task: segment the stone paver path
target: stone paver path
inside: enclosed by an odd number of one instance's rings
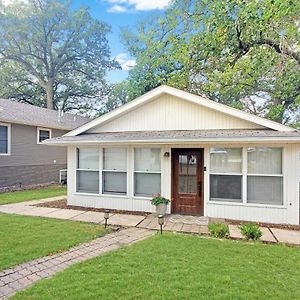
[[[165,221],[163,226],[163,230],[169,231],[173,231],[185,233],[204,234],[208,234],[208,224],[209,218],[205,217],[185,216],[175,215],[165,215]],[[147,216],[144,220],[137,225],[137,227],[155,230],[157,230],[161,227],[158,224],[158,220],[157,215],[153,214]]]
[[[16,292],[27,288],[39,280],[53,276],[56,273],[62,271],[71,265],[103,254],[121,247],[121,246],[131,244],[142,240],[154,234],[156,232],[145,229],[133,228],[129,228],[105,236],[72,248],[65,252],[41,258],[28,262],[22,264],[0,272],[0,298],[6,298],[16,293]]]

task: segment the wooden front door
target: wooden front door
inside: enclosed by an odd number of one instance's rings
[[[203,149],[172,149],[172,197],[173,199],[171,208],[173,213],[197,215],[203,215],[204,210],[203,197]]]

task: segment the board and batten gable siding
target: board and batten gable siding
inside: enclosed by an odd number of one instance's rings
[[[233,147],[229,145],[215,143],[207,144],[199,144],[185,145],[180,143],[172,145],[161,145],[161,194],[171,200],[171,157],[164,157],[163,152],[171,152],[171,148],[204,148],[204,165],[207,169],[204,173],[204,215],[210,217],[263,222],[269,223],[286,224],[299,224],[299,182],[298,178],[299,166],[299,145],[293,144],[246,144],[235,144],[234,147],[253,147],[257,146],[266,147],[283,147],[284,205],[280,206],[259,204],[214,202],[209,200],[209,191],[210,189],[209,176],[210,157],[209,153],[211,147]],[[154,208],[150,203],[150,198],[138,197],[133,197],[133,173],[134,163],[133,154],[135,145],[123,145],[121,147],[126,147],[129,152],[127,192],[127,196],[101,195],[92,194],[76,193],[76,147],[68,146],[68,204],[77,206],[114,209],[145,212],[154,212]],[[143,145],[141,144],[137,147],[151,147],[151,145]],[[170,213],[170,205],[167,212]],[[157,147],[157,145],[152,145],[152,147]]]
[[[11,124],[11,154],[7,156],[0,156],[0,167],[20,166],[41,165],[48,165],[55,164],[59,165],[66,164],[67,160],[67,152],[65,147],[57,147],[39,144],[37,142],[37,127],[33,126],[24,125],[16,124]],[[52,137],[57,137],[62,136],[67,131],[52,129]]]
[[[127,131],[140,131],[163,130],[186,130],[209,129],[262,129],[264,127],[254,123],[214,110],[168,94],[164,94],[159,97],[142,106],[138,107],[134,110],[126,113],[118,118],[90,129],[86,133],[112,132]]]

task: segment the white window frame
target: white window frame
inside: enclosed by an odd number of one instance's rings
[[[253,146],[253,148],[277,148],[281,149],[281,174],[270,174],[248,173],[248,168],[247,170],[248,162],[248,154],[247,149],[250,147],[252,148],[252,146],[247,147],[244,147],[245,151],[245,159],[246,163],[245,178],[246,193],[244,198],[246,198],[244,200],[247,205],[258,205],[274,207],[285,207],[285,190],[284,169],[284,151],[285,151],[284,147],[271,145],[272,146],[266,145],[255,145],[257,146]],[[283,187],[282,188],[282,200],[283,200],[282,204],[270,204],[254,203],[248,202],[247,192],[248,184],[247,186],[247,181],[248,177],[277,177],[282,178]]]
[[[109,146],[105,147],[81,146],[75,147],[75,155],[76,161],[75,168],[75,172],[74,176],[75,180],[75,194],[77,195],[81,195],[98,196],[110,198],[119,198],[128,199],[129,197],[129,193],[131,189],[129,183],[129,170],[130,164],[129,162],[131,158],[130,155],[130,149],[127,145],[122,147]],[[127,175],[126,180],[127,178],[126,187],[126,194],[113,194],[103,193],[103,181],[102,177],[103,169],[103,149],[105,148],[126,148],[127,154],[127,168],[126,173]],[[83,192],[77,191],[77,171],[81,171],[79,170],[86,171],[98,171],[99,173],[99,188],[98,193],[93,193]],[[84,149],[86,148],[93,148],[98,150],[99,156],[99,162],[98,169],[79,169],[78,166],[78,149]]]
[[[101,173],[99,167],[97,168],[99,169],[93,169],[79,168],[79,153],[80,149],[92,148],[95,149],[95,147],[91,147],[87,146],[86,147],[82,146],[83,147],[76,147],[75,150],[75,159],[76,157],[75,166],[75,194],[82,195],[90,195],[95,196],[100,195],[100,183],[102,179],[101,177]],[[99,185],[98,186],[98,193],[87,192],[83,192],[77,191],[77,171],[89,171],[96,172],[100,173],[98,175],[99,180],[98,181]],[[98,166],[100,166],[100,161],[101,159],[100,154],[100,150],[97,146],[99,158],[99,162]]]
[[[240,204],[244,202],[244,176],[244,169],[245,163],[243,158],[244,152],[244,147],[240,147],[238,146],[234,147],[232,146],[230,147],[222,146],[222,148],[239,149],[241,149],[241,160],[242,158],[241,165],[241,171],[240,173],[232,172],[225,173],[223,172],[209,172],[209,199],[208,199],[210,203],[227,203]],[[210,175],[232,176],[240,176],[241,178],[241,185],[242,183],[241,190],[241,201],[225,201],[230,199],[222,198],[215,198],[212,200],[211,201],[210,192]],[[210,153],[211,148],[216,148],[214,147],[210,147],[209,150],[209,164],[210,165],[210,159],[211,151]],[[209,167],[209,171],[211,168],[211,166],[210,166]],[[215,199],[219,199],[220,200],[215,200]]]
[[[160,193],[162,193],[162,148],[157,146],[145,145],[141,146],[134,146],[132,149],[132,162],[133,166],[132,173],[132,198],[135,199],[140,199],[149,200],[153,198],[151,196],[135,195],[135,173],[150,174],[160,174]],[[140,148],[146,149],[153,148],[158,149],[161,151],[159,152],[160,158],[160,171],[152,171],[148,172],[142,171],[135,171],[135,149],[142,149]]]
[[[37,127],[37,144],[44,145],[42,141],[41,143],[39,139],[40,135],[40,131],[49,131],[49,139],[53,138],[52,137],[52,129],[49,128]]]
[[[207,188],[208,186],[208,191],[207,196],[208,194],[207,204],[228,205],[240,206],[251,207],[257,207],[276,208],[283,209],[287,208],[287,204],[285,194],[285,183],[286,185],[285,178],[285,147],[281,145],[280,146],[275,144],[267,145],[251,144],[244,146],[232,146],[222,145],[223,148],[242,148],[242,202],[220,201],[211,200],[210,195],[210,176],[218,173],[210,173],[210,149],[215,147],[215,145],[208,146],[208,159],[209,157],[208,164],[209,165],[208,172],[208,183]],[[247,166],[248,162],[247,149],[250,147],[259,147],[278,148],[282,148],[282,174],[275,175],[271,174],[250,174],[250,176],[270,176],[283,177],[283,204],[278,205],[276,204],[249,203],[247,201],[247,179],[248,173]],[[231,175],[238,175],[238,173],[225,173]]]
[[[0,156],[10,156],[11,154],[11,124],[7,123],[1,123],[0,121],[0,125],[3,126],[7,127],[7,153],[0,153]]]
[[[99,188],[100,193],[99,194],[100,196],[109,197],[114,196],[112,197],[128,198],[129,192],[129,180],[128,176],[129,172],[129,147],[126,146],[122,147],[114,147],[106,146],[108,147],[103,147],[99,149],[99,168],[100,172],[99,179],[99,184],[100,190]],[[104,151],[103,150],[107,148],[113,148],[126,149],[126,171],[114,170],[108,170],[104,169],[104,154],[103,156]],[[125,194],[111,193],[104,193],[103,190],[103,172],[111,172],[126,173],[126,192]]]

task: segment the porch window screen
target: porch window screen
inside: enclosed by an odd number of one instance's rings
[[[103,194],[115,194],[126,195],[127,191],[127,153],[126,149],[120,148],[103,148],[103,160],[102,183],[102,190]]]
[[[238,202],[242,202],[242,148],[211,148],[210,151],[210,200],[215,201]]]
[[[161,152],[160,148],[135,148],[134,151],[134,196],[151,196],[161,192]]]
[[[0,125],[0,154],[7,154],[8,152],[8,127],[3,125]]]
[[[76,188],[77,192],[89,193],[93,193],[98,194],[99,192],[99,150],[95,148],[77,148],[77,155]]]
[[[274,205],[283,205],[283,186],[282,163],[282,148],[256,147],[252,148],[247,148],[247,203],[254,203]]]

